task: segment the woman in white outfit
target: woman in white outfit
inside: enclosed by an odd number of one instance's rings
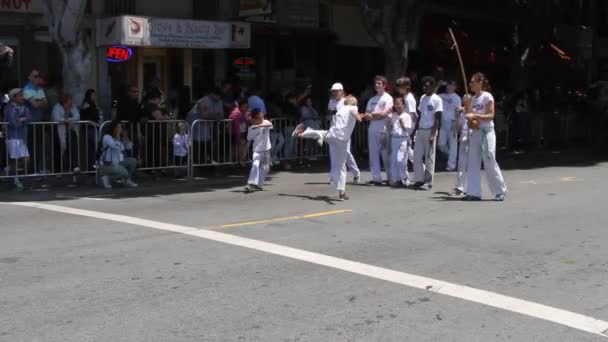
[[[316,130],[300,125],[295,129],[292,135],[299,138],[316,139],[321,146],[325,140],[332,146],[333,155],[331,160],[332,164],[332,169],[335,170],[338,176],[334,181],[338,195],[338,199],[342,201],[350,199],[346,194],[346,179],[347,175],[346,162],[348,150],[348,144],[357,121],[361,121],[366,115],[358,113],[357,101],[354,96],[347,96],[344,101],[344,106],[340,107],[337,112],[330,128],[328,131]]]
[[[507,190],[503,176],[495,157],[496,151],[496,137],[494,129],[495,104],[494,99],[490,92],[490,86],[487,77],[481,73],[477,73],[472,76],[470,84],[471,91],[475,94],[471,100],[470,109],[466,115],[471,131],[469,144],[469,148],[466,189],[466,195],[462,200],[469,201],[477,201],[481,200],[481,164],[483,160],[486,175],[489,187],[496,201],[504,201]]]

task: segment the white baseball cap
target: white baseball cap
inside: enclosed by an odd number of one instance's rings
[[[343,91],[344,89],[343,85],[340,83],[336,83],[332,85],[331,90],[332,91]]]
[[[12,99],[18,94],[23,92],[21,88],[14,88],[9,91],[9,95],[10,99]]]

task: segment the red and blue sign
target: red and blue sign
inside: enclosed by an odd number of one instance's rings
[[[131,48],[124,46],[115,45],[115,46],[108,47],[106,54],[106,60],[113,63],[120,62],[124,62],[128,60],[132,57],[133,53]]]

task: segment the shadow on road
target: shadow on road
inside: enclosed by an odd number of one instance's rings
[[[340,200],[326,196],[314,196],[298,195],[284,194],[280,194],[277,196],[287,197],[298,198],[306,200],[324,202],[328,204],[329,205],[336,205],[336,202],[341,202]]]

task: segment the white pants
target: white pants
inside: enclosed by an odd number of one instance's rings
[[[455,169],[457,164],[458,142],[456,133],[453,128],[453,124],[451,122],[443,123],[439,133],[438,146],[441,152],[448,156],[448,161],[447,166],[451,169]]]
[[[470,137],[468,159],[466,193],[470,196],[481,197],[481,164],[483,160],[486,175],[489,187],[493,195],[504,194],[507,190],[502,173],[495,158],[496,148],[496,136],[493,128],[481,128],[473,131]],[[484,140],[484,135],[487,142],[487,147],[482,147]]]
[[[391,154],[390,158],[391,166],[391,177],[390,181],[393,183],[400,182],[409,178],[408,169],[409,149],[408,138],[404,137],[391,137]]]
[[[466,136],[462,136],[460,140],[458,160],[458,168],[456,178],[456,184],[455,188],[460,190],[464,192],[464,190],[468,164],[469,142],[469,137],[465,135]]]
[[[346,166],[348,171],[355,177],[360,177],[360,170],[354,157],[351,152],[351,144],[350,139],[348,142],[346,158]],[[332,167],[330,171],[330,179],[335,180],[339,175],[340,170],[335,170],[333,167],[333,163],[331,163]],[[334,151],[334,145],[329,144],[329,151],[330,163],[333,159],[333,155],[337,152]]]
[[[331,159],[330,157],[331,167],[330,165],[331,171],[332,181],[336,187],[336,190],[341,191],[345,191],[346,185],[347,170],[346,168],[349,151],[350,141],[343,141],[331,137],[327,137],[329,131],[319,130],[315,130],[308,128],[302,133],[301,137],[307,139],[313,139],[317,140],[322,137],[327,139],[326,141],[329,145],[331,153]]]
[[[382,182],[382,177],[380,160],[382,159],[382,163],[387,173],[387,178],[390,178],[390,172],[388,150],[388,141],[383,141],[386,133],[380,130],[376,130],[368,129],[368,148],[370,169],[372,176],[372,181],[377,182]]]
[[[415,182],[423,182],[432,185],[435,171],[436,138],[431,144],[430,140],[432,132],[431,129],[417,129],[414,150],[414,164]]]
[[[249,178],[248,180],[248,184],[255,185],[259,187],[263,187],[266,176],[269,170],[269,166],[271,154],[270,151],[266,151],[262,152],[253,152],[252,165]]]
[[[331,169],[335,171],[335,178],[332,178],[337,191],[345,192],[346,188],[347,168],[346,163],[347,159],[349,142],[330,138],[328,138],[328,144],[332,147],[334,154],[331,161]]]

